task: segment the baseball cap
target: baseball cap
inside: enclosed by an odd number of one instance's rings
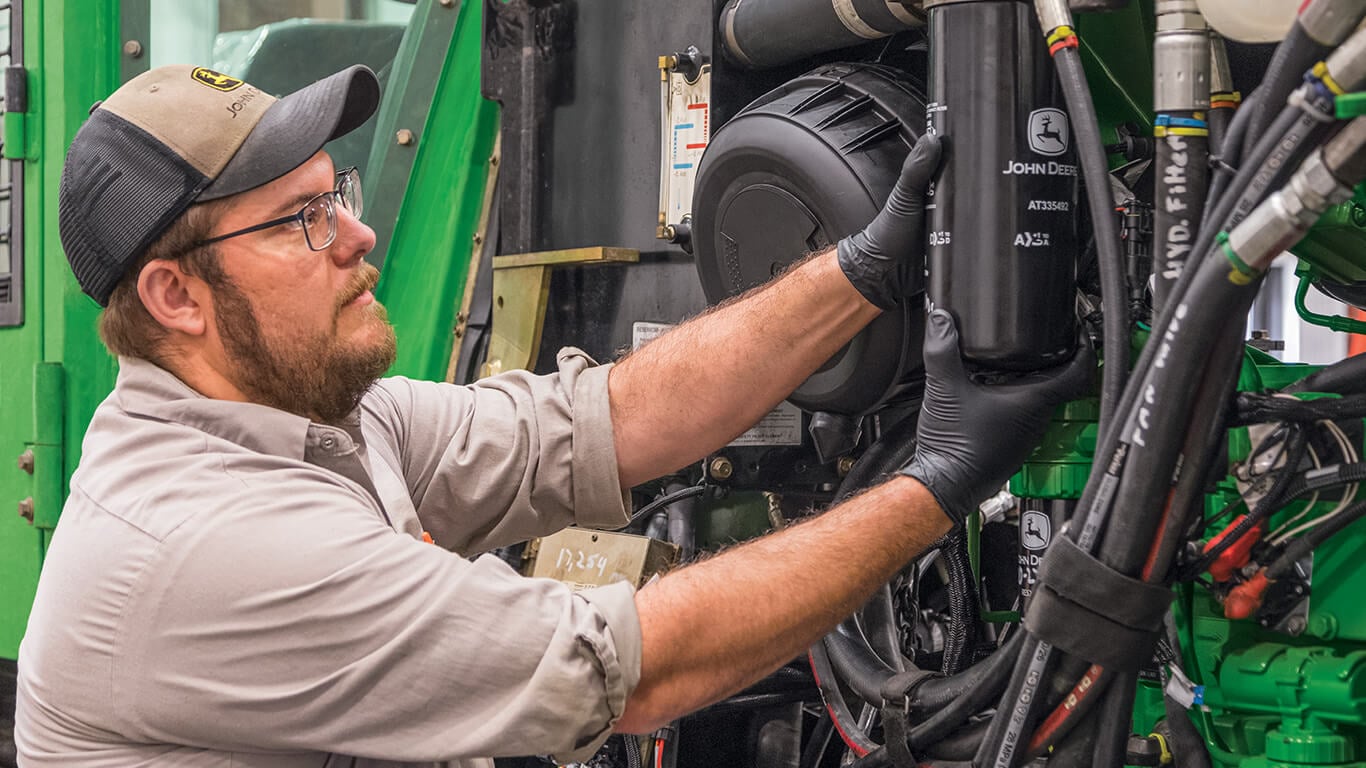
[[[155,68],[125,83],[107,99],[96,104],[68,150],[59,187],[59,235],[80,287],[103,307],[126,270],[191,204],[222,198],[266,184],[300,166],[328,142],[361,126],[376,110],[381,90],[373,71],[362,65],[352,66],[279,99],[243,81],[204,67],[178,65]]]

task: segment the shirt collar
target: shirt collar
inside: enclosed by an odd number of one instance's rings
[[[320,442],[320,435],[331,433],[343,435],[351,441],[360,442],[359,410],[353,412],[337,427],[314,423],[303,417],[260,404],[207,398],[164,369],[148,361],[130,357],[120,357],[114,397],[121,408],[130,413],[188,426],[237,444],[251,451],[305,461],[307,448]]]

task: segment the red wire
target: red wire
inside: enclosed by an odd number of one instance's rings
[[[1053,740],[1053,736],[1072,714],[1084,699],[1095,690],[1095,682],[1104,671],[1102,666],[1092,665],[1074,687],[1072,693],[1065,699],[1058,706],[1038,728],[1028,744],[1028,754],[1042,754],[1042,750]]]
[[[663,768],[664,756],[664,739],[658,737],[655,741],[655,768]]]

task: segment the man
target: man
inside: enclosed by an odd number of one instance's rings
[[[695,461],[756,421],[879,312],[900,302],[920,237],[921,193],[937,162],[937,144],[921,142],[882,214],[869,227],[752,295],[695,319],[613,366],[597,367],[575,350],[563,351],[555,375],[511,373],[466,387],[379,377],[393,361],[395,338],[371,292],[378,275],[361,259],[374,245],[354,170],[336,171],[322,144],[361,125],[375,111],[380,89],[368,69],[353,67],[278,101],[238,80],[191,67],[165,67],[135,78],[95,109],[69,150],[60,193],[62,242],[81,286],[103,305],[101,336],[120,360],[119,383],[92,420],[21,649],[16,740],[24,766],[293,766],[485,765],[491,756],[541,754],[581,760],[613,731],[646,732],[752,683],[799,653],[1002,483],[1043,428],[1050,407],[1086,381],[1089,359],[1014,386],[986,388],[967,380],[947,314],[932,315],[926,350],[929,378],[917,456],[903,474],[810,521],[677,571],[638,593],[623,583],[576,594],[557,582],[523,578],[494,557],[462,558],[573,524],[613,527],[625,523],[624,489]]]

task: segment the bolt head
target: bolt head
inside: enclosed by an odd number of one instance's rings
[[[135,59],[141,58],[144,52],[144,46],[137,40],[127,40],[123,46],[123,52],[128,56]]]
[[[32,475],[35,470],[35,457],[32,449],[26,450],[17,457],[17,467],[26,473]]]
[[[18,502],[18,511],[19,515],[31,524],[34,522],[34,501],[32,497],[28,497]]]
[[[713,459],[709,464],[709,473],[714,479],[721,480],[727,480],[732,476],[734,470],[733,465],[729,459],[723,456],[720,456]]]
[[[413,144],[415,140],[414,132],[409,129],[403,128],[405,129],[399,129],[396,134],[396,140],[399,145],[405,146],[409,146]]]

